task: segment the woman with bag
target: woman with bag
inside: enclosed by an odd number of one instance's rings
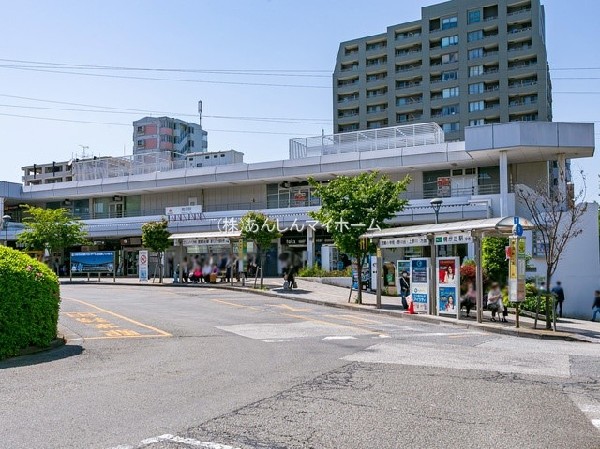
[[[491,312],[491,321],[496,321],[496,311],[498,314],[498,316],[501,321],[506,322],[506,318],[500,318],[500,313],[503,312],[504,308],[502,301],[502,294],[498,282],[493,282],[487,296],[487,307]]]

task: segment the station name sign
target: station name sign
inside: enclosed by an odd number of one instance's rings
[[[169,222],[173,222],[190,221],[200,220],[204,219],[202,205],[198,205],[194,206],[172,207],[168,207],[164,210]]]
[[[461,232],[463,233],[437,234],[435,236],[435,245],[463,244],[464,243],[472,243],[473,239],[470,232]]]
[[[416,236],[414,237],[406,237],[386,239],[381,239],[378,245],[382,248],[391,248],[406,247],[421,246],[425,246],[429,245],[429,239],[425,236]]]

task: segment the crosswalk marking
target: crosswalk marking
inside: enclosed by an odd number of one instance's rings
[[[600,429],[600,403],[589,397],[585,395],[572,393],[569,396],[575,404],[584,414],[599,431]]]

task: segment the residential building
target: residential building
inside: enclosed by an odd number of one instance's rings
[[[464,139],[464,127],[487,124],[520,121],[552,121],[551,85],[546,54],[544,9],[539,0],[452,0],[423,8],[420,20],[389,26],[386,32],[342,42],[339,47],[333,79],[334,129],[337,133],[386,127],[402,124],[435,121],[443,128],[448,140]]]
[[[116,250],[120,263],[119,275],[137,275],[136,259],[141,245],[141,225],[169,216],[169,229],[178,243],[167,251],[167,259],[177,260],[181,252],[189,256],[215,254],[238,249],[239,230],[234,225],[248,210],[262,210],[277,222],[284,235],[268,248],[265,275],[279,274],[278,254],[287,251],[296,253],[308,265],[312,265],[323,245],[333,243],[326,226],[313,222],[308,213],[319,208],[320,203],[308,181],[309,176],[323,183],[339,175],[354,175],[369,170],[379,170],[395,181],[410,175],[412,181],[403,195],[410,203],[390,220],[389,225],[433,223],[436,216],[430,205],[430,198],[439,197],[444,201],[438,214],[441,223],[483,218],[519,216],[527,218],[527,212],[515,194],[515,185],[535,186],[541,181],[554,188],[569,189],[567,183],[554,186],[554,165],[565,171],[568,158],[591,157],[594,152],[594,125],[577,123],[518,122],[466,128],[463,141],[446,141],[442,129],[435,123],[408,125],[365,131],[290,140],[289,159],[255,163],[237,162],[214,166],[160,165],[162,157],[153,157],[148,164],[126,164],[119,158],[114,163],[87,161],[76,164],[77,170],[87,174],[85,179],[38,185],[0,184],[0,207],[13,218],[6,235],[10,245],[14,246],[21,215],[20,205],[25,203],[50,208],[65,207],[82,219],[93,243],[87,250]],[[588,313],[590,292],[596,289],[600,269],[597,226],[586,226],[573,247],[567,250],[554,278],[561,280],[570,297],[564,308],[571,315]],[[438,246],[439,256],[473,257],[473,248],[468,244]],[[402,257],[425,255],[429,248],[416,246],[400,252],[384,251],[384,260],[394,261]],[[576,272],[570,268],[572,257],[579,261],[582,247],[591,254]],[[528,252],[534,255],[534,263],[543,264],[542,254],[535,251],[531,232],[527,236]],[[597,206],[589,205],[585,223],[595,223]],[[211,238],[225,234],[232,240],[222,247],[223,242]]]
[[[208,147],[207,132],[202,129],[201,118],[202,120],[202,102],[198,102],[198,110],[200,119],[199,123],[192,123],[181,120],[168,117],[145,117],[139,120],[133,122],[133,155],[159,152],[169,154],[175,159],[179,158],[188,153],[196,153],[208,151]]]

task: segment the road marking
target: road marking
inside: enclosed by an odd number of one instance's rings
[[[282,308],[288,310],[292,312],[308,312],[309,310],[310,309],[302,308],[295,308],[286,304],[268,304],[269,306],[274,307]]]
[[[329,336],[322,339],[325,340],[345,340],[356,339],[355,337],[351,336]]]
[[[141,446],[153,444],[163,441],[168,441],[176,443],[180,443],[194,447],[198,447],[208,449],[239,449],[232,446],[227,445],[213,442],[204,442],[191,438],[185,438],[168,434],[165,434],[160,436],[143,440],[140,444]]]
[[[259,310],[259,309],[253,306],[249,306],[232,302],[224,300],[213,298],[211,298],[210,301],[219,303],[238,308],[243,308],[253,310]]]
[[[589,397],[585,395],[572,393],[569,396],[577,407],[581,410],[584,414],[597,429],[600,430],[600,403]]]
[[[353,323],[354,324],[363,324],[367,323],[374,324],[382,324],[380,323],[382,322],[373,320],[348,314],[341,314],[337,315],[332,314],[328,315],[325,315],[325,317],[332,318],[336,318],[348,321]]]
[[[282,314],[285,316],[292,317],[298,319],[307,321],[315,323],[329,326],[346,328],[351,329],[359,329],[365,333],[378,334],[377,332],[359,327],[336,323],[331,322],[312,318],[304,316],[291,314]]]
[[[129,338],[152,337],[171,337],[171,334],[156,327],[144,324],[132,319],[106,309],[101,308],[92,304],[78,299],[68,297],[64,297],[61,299],[66,299],[72,301],[77,302],[100,312],[108,314],[143,328],[149,329],[157,333],[159,335],[143,335],[131,330],[126,329],[116,330],[107,330],[104,337],[91,337],[88,339],[119,338]],[[86,313],[87,312],[67,312],[68,317],[70,313],[72,317]],[[88,317],[94,322],[98,320],[98,318]],[[98,321],[102,325],[110,325],[109,324]],[[85,318],[80,316],[80,319]],[[84,324],[87,324],[83,321]]]

